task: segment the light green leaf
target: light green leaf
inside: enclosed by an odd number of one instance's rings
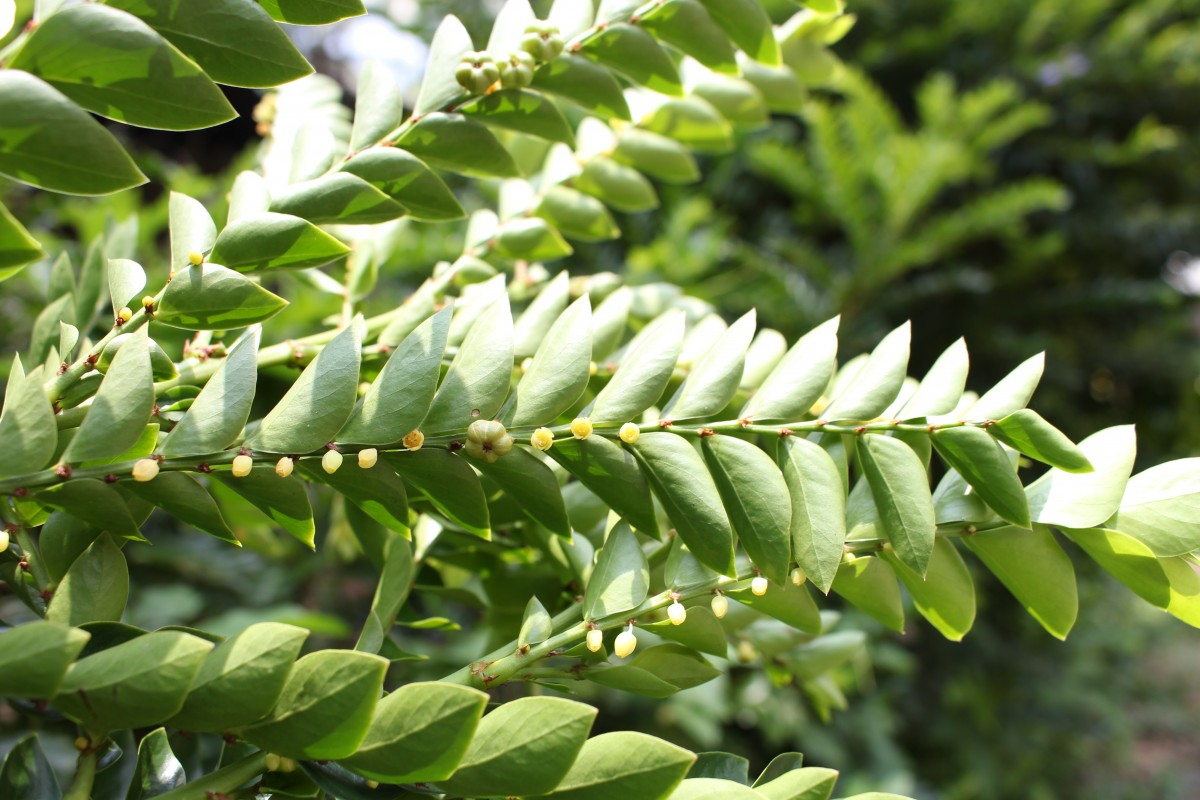
[[[108,194],[145,183],[147,179],[113,136],[86,112],[50,85],[22,70],[8,69],[0,72],[0,146],[0,172],[16,180],[53,191],[89,195]]]
[[[1086,528],[1103,524],[1119,509],[1136,456],[1136,436],[1132,425],[1107,428],[1090,436],[1079,444],[1080,449],[1095,468],[1093,472],[1074,474],[1052,469],[1026,488],[1032,518],[1037,522],[1076,528]]]
[[[762,6],[755,0],[700,0],[713,18],[739,48],[756,60],[775,67],[781,63],[780,51],[771,22]]]
[[[37,620],[0,632],[0,696],[46,699],[56,694],[69,666],[77,657],[90,638],[88,633],[59,623]]]
[[[145,634],[77,661],[69,670],[58,695],[52,699],[52,704],[93,732],[157,725],[176,714],[213,643],[179,631],[158,631]]]
[[[356,87],[355,110],[349,150],[356,152],[377,144],[399,125],[403,112],[404,98],[395,76],[384,62],[372,59],[365,62],[359,73]]]
[[[410,152],[425,162],[457,173],[482,177],[519,177],[520,173],[511,155],[485,125],[475,119],[459,113],[431,112],[406,129],[396,141],[396,145]]]
[[[342,171],[357,176],[387,196],[405,212],[415,219],[426,221],[441,221],[459,219],[465,215],[463,208],[442,179],[422,161],[410,153],[396,147],[372,147],[355,155],[340,167]]]
[[[270,191],[264,178],[256,173],[248,170],[238,173],[229,195],[229,206],[227,218],[227,222],[231,223],[244,216],[268,211],[271,202]]]
[[[754,335],[757,315],[752,310],[734,323],[709,347],[672,398],[663,409],[662,418],[675,421],[713,416],[726,406],[736,394],[744,371],[746,352]]]
[[[912,598],[917,609],[943,636],[952,641],[960,641],[972,627],[976,611],[974,585],[969,572],[955,546],[947,539],[939,538],[936,542],[926,575],[924,579],[892,554],[885,552],[881,554],[898,576]]]
[[[551,327],[555,321],[567,308],[570,292],[570,282],[568,274],[564,270],[547,282],[516,320],[514,327],[514,357],[518,359],[534,355],[543,344]]]
[[[892,544],[898,557],[923,577],[933,549],[936,527],[935,514],[925,467],[912,449],[900,440],[882,435],[859,436],[857,453],[879,514],[879,521],[884,534]]]
[[[556,441],[548,454],[636,529],[656,538],[659,530],[646,477],[629,450],[600,436],[591,436],[584,440],[566,439]]]
[[[1070,560],[1055,540],[1049,529],[1041,525],[1035,525],[1032,530],[1012,527],[986,531],[962,538],[963,542],[1000,580],[1034,618],[1050,633],[1060,639],[1065,639],[1075,622],[1078,610],[1078,600],[1074,570]]]
[[[803,418],[825,390],[836,366],[837,334],[840,317],[836,317],[816,327],[802,337],[788,352],[742,409],[738,417],[764,421],[777,420],[791,421]]]
[[[143,327],[134,334],[125,346],[120,349],[103,381],[78,431],[63,455],[63,460],[75,462],[108,458],[122,453],[135,443],[142,434],[153,410],[154,400],[153,378],[147,341],[147,328]]]
[[[516,447],[511,452],[491,464],[481,459],[472,461],[483,474],[494,481],[516,502],[522,512],[552,532],[567,539],[571,538],[571,529],[558,481],[553,472],[538,458],[520,447]]]
[[[769,800],[829,800],[839,775],[835,770],[814,767],[800,769],[796,768],[765,782],[756,782],[754,789]]]
[[[248,418],[256,390],[257,374],[257,356],[262,330],[256,326],[239,339],[228,353],[218,370],[203,387],[182,418],[167,436],[159,450],[162,455],[173,457],[219,453],[238,439]]]
[[[409,517],[406,493],[403,482],[386,464],[379,464],[369,469],[360,468],[352,453],[339,470],[331,474],[325,472],[315,459],[302,461],[297,465],[303,475],[310,481],[324,483],[349,500],[378,522],[393,531],[406,532],[409,528]]]
[[[782,585],[788,580],[789,565],[792,560],[791,523],[792,509],[788,486],[779,469],[769,456],[755,445],[732,436],[705,436],[701,441],[701,450],[720,494],[734,531],[746,552],[754,563],[770,580]]]
[[[106,620],[119,621],[125,608],[129,592],[128,568],[124,556],[108,534],[103,534],[76,559],[55,591],[47,610],[47,621],[76,626],[90,622]]]
[[[543,642],[553,634],[553,623],[550,615],[535,595],[527,603],[518,637],[518,649],[522,650],[536,644]]]
[[[220,233],[212,250],[211,260],[242,272],[250,272],[272,269],[297,269],[321,266],[344,256],[351,251],[347,246],[309,222],[298,217],[268,212],[243,216],[233,222]]]
[[[222,516],[217,504],[203,487],[193,478],[181,472],[162,472],[151,482],[130,482],[126,488],[135,495],[149,502],[182,521],[227,542],[240,546],[239,542]]]
[[[669,95],[680,96],[684,94],[679,75],[671,58],[649,33],[635,26],[622,22],[607,25],[599,34],[584,40],[578,52],[648,88]]]
[[[583,613],[585,620],[595,620],[627,612],[637,607],[646,599],[649,589],[649,565],[637,539],[629,525],[623,521],[616,524],[609,533],[587,585],[584,598]]]
[[[568,238],[588,242],[604,241],[616,238],[620,231],[607,208],[597,199],[565,186],[551,186],[543,192],[533,213],[549,222]]]
[[[804,585],[796,586],[789,579],[777,585],[770,585],[765,595],[757,596],[747,587],[729,591],[728,596],[755,610],[779,620],[796,629],[811,633],[819,633],[822,628],[820,612]]]
[[[465,93],[454,75],[464,53],[475,50],[470,35],[459,19],[453,15],[446,15],[438,27],[431,42],[422,80],[413,113],[419,117],[446,106]]]
[[[882,413],[893,403],[900,391],[907,373],[911,328],[907,322],[888,334],[877,346],[864,366],[819,415],[824,420],[872,420]]]
[[[942,353],[925,375],[916,391],[906,402],[898,416],[903,419],[912,419],[947,414],[956,408],[963,395],[969,368],[969,358],[964,339],[960,338]]]
[[[497,230],[494,240],[497,253],[510,259],[523,259],[529,261],[550,261],[559,259],[571,254],[573,250],[561,234],[545,220],[539,217],[524,217],[506,221]]]
[[[609,356],[616,348],[625,332],[634,297],[629,287],[621,286],[609,295],[595,308],[592,318],[592,358],[596,361],[601,361]]]
[[[240,731],[240,736],[264,750],[297,759],[342,759],[353,754],[365,737],[375,705],[380,695],[388,661],[376,655],[352,651],[322,650],[305,656],[296,662],[271,713],[265,720]]]
[[[608,69],[571,55],[563,54],[538,67],[534,75],[533,88],[560,96],[605,119],[617,118],[628,121],[631,117],[630,112],[619,83]]]
[[[36,472],[46,466],[53,456],[57,446],[57,427],[53,408],[42,387],[42,367],[37,367],[24,377],[11,370],[4,400],[3,411],[0,415],[0,452],[7,454],[0,462],[0,478]]]
[[[276,192],[271,201],[270,210],[303,218],[313,223],[372,224],[388,221],[404,216],[406,209],[370,182],[348,171],[330,173],[315,179],[293,184]]]
[[[366,13],[361,0],[255,0],[277,21],[300,25],[322,25],[332,23],[350,17],[362,15]]]
[[[690,648],[722,658],[726,657],[728,650],[728,643],[724,629],[721,624],[706,606],[699,605],[688,608],[685,621],[679,625],[675,625],[669,620],[639,625],[641,629],[647,630],[665,639],[676,642]]]
[[[359,651],[378,653],[387,642],[388,633],[396,623],[397,615],[407,599],[412,588],[418,567],[412,546],[406,538],[392,535],[388,540],[385,559],[373,599],[371,609],[355,647]]]
[[[683,311],[673,310],[665,313],[645,327],[627,346],[615,373],[584,414],[598,424],[620,423],[633,419],[659,400],[670,379],[682,349],[685,317]]]
[[[989,433],[1008,446],[1026,455],[1067,472],[1082,473],[1093,471],[1093,467],[1081,450],[1063,434],[1034,411],[1021,408],[986,428]]]
[[[386,783],[442,782],[452,774],[469,747],[488,699],[487,694],[468,687],[434,682],[405,684],[381,700],[377,705],[368,733],[356,753],[341,762],[363,776]]]
[[[597,711],[594,707],[558,698],[544,697],[527,697],[506,703],[484,717],[457,771],[439,785],[446,791],[465,796],[495,797],[514,794],[533,795],[550,792],[565,778],[580,752]]]
[[[6,280],[19,272],[21,267],[44,256],[41,246],[28,232],[4,205],[0,202],[0,281]]]
[[[800,115],[803,111],[807,93],[804,83],[796,73],[788,66],[772,67],[747,58],[741,58],[739,62],[743,78],[754,85],[761,93],[770,111],[776,113]]]
[[[712,18],[696,0],[672,0],[643,16],[639,24],[657,38],[675,46],[685,53],[714,71],[736,75],[739,71],[734,51],[725,33],[714,22]]]
[[[1016,473],[1015,467],[1003,447],[982,428],[965,426],[936,430],[932,436],[933,446],[945,461],[964,478],[976,494],[1004,520],[1019,527],[1028,527],[1030,523],[1030,512],[1023,487]]]
[[[609,800],[615,796],[625,800],[657,800],[664,797],[679,784],[696,758],[694,754],[660,739],[637,732],[624,731],[602,734],[586,741],[575,763],[554,792],[544,796],[548,800]]]
[[[625,664],[595,668],[583,673],[587,679],[608,687],[656,698],[665,698],[679,691],[701,685],[719,676],[720,672],[701,655],[687,647],[672,643],[660,645],[641,651],[631,660]]]
[[[191,266],[176,275],[167,286],[161,301],[155,310],[155,320],[166,325],[191,330],[226,330],[244,327],[271,318],[287,305],[287,301],[263,288],[237,272],[215,264],[206,263],[199,266]]]
[[[654,133],[667,136],[695,152],[716,154],[729,153],[734,147],[732,126],[713,105],[701,97],[695,94],[686,98],[671,99],[664,102],[639,121],[638,125]]]
[[[1026,360],[987,392],[962,415],[963,419],[977,420],[1000,419],[1026,407],[1041,378],[1044,369],[1045,353],[1040,353]]]
[[[508,393],[513,363],[513,325],[507,294],[503,296],[486,310],[473,325],[454,358],[436,394],[422,427],[427,434],[447,431],[464,431],[475,419],[492,419],[501,408]]]
[[[672,433],[645,433],[631,448],[648,475],[653,488],[680,536],[700,562],[725,575],[735,575],[734,562],[733,532],[717,488],[703,460],[688,441]]]
[[[98,530],[106,530],[119,537],[145,541],[138,529],[138,523],[131,514],[121,495],[114,488],[95,479],[77,479],[38,495],[38,501],[44,505],[62,510],[73,517],[94,526],[97,530],[77,537],[84,538],[90,535],[93,540]],[[83,547],[92,542],[89,538]]]
[[[543,95],[527,90],[505,89],[484,95],[458,108],[459,113],[478,119],[486,124],[530,135],[550,141],[561,142],[573,147],[575,143],[575,137],[569,123],[557,105]]]
[[[312,452],[332,441],[353,411],[357,396],[362,341],[361,318],[357,318],[330,341],[304,370],[281,400],[267,415],[256,432],[246,443],[247,447],[282,454]]]
[[[861,610],[891,629],[901,633],[904,629],[904,611],[898,584],[895,574],[884,561],[872,556],[857,556],[851,562],[843,561],[832,585],[832,590]]]
[[[61,800],[62,794],[52,766],[41,748],[37,734],[29,734],[14,745],[8,752],[0,768],[0,795],[9,800]]]
[[[813,442],[797,437],[788,437],[781,440],[779,456],[784,479],[790,494],[792,511],[791,520],[792,555],[814,585],[827,594],[838,570],[845,536],[845,514],[846,494],[838,468],[826,450]]]
[[[866,635],[861,631],[842,631],[823,635],[799,646],[785,656],[787,665],[800,679],[813,680],[845,663],[864,652],[866,643]]]
[[[574,188],[597,198],[616,210],[628,213],[637,213],[657,208],[659,204],[657,195],[651,183],[637,171],[606,156],[597,155],[588,159],[584,164],[581,172],[571,180]]]
[[[529,368],[522,377],[512,397],[511,405],[504,415],[511,425],[529,425],[550,424],[574,405],[587,387],[592,353],[592,317],[589,297],[584,295],[561,314],[546,333],[537,337],[537,351]]]
[[[1130,478],[1125,488],[1118,512],[1107,525],[1132,536],[1147,546],[1159,557],[1184,555],[1200,548],[1200,457],[1172,461],[1152,467]]]
[[[212,477],[232,490],[264,513],[276,524],[310,548],[314,547],[315,528],[312,509],[302,483],[293,476],[282,478],[275,474],[274,465],[255,466],[249,475],[237,479],[226,471],[214,472]]]
[[[213,126],[237,117],[236,112],[220,90],[199,67],[137,16],[98,4],[66,8],[41,21],[9,65],[38,76],[83,107],[108,118],[138,126],[171,130],[191,130]]]
[[[705,101],[718,112],[720,116],[737,129],[749,131],[763,128],[769,123],[770,115],[766,100],[755,85],[738,77],[717,74],[710,77],[696,84],[692,90],[694,96]]]
[[[763,796],[753,789],[736,782],[717,778],[690,778],[683,781],[673,793],[669,796],[668,800],[762,800]]]
[[[105,267],[110,299],[114,317],[122,307],[141,304],[137,302],[146,284],[147,280],[144,270],[138,263],[128,259],[108,259]]]
[[[479,479],[465,459],[447,451],[430,449],[413,452],[385,453],[385,458],[408,484],[420,490],[446,518],[473,534],[485,539],[491,538],[489,510]]]

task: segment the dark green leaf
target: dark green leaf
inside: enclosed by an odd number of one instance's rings
[[[342,19],[361,15],[366,13],[361,0],[255,0],[276,20],[298,25],[322,25],[332,23]]]
[[[191,266],[175,275],[166,288],[161,301],[155,310],[155,320],[164,324],[189,330],[226,330],[243,327],[271,318],[286,306],[287,302],[237,272],[215,264],[207,263],[198,266]]]
[[[438,433],[448,431],[464,431],[475,419],[492,419],[500,409],[507,395],[513,367],[513,324],[506,294],[479,316],[456,354],[440,386],[422,426],[425,433]]]
[[[160,508],[182,521],[227,542],[240,546],[240,542],[233,534],[212,497],[193,477],[181,472],[162,472],[149,482],[131,482],[124,484],[129,491]]]
[[[553,472],[538,458],[520,447],[514,447],[511,452],[492,463],[482,460],[472,460],[476,467],[486,476],[494,481],[516,502],[525,514],[552,532],[565,538],[571,538],[571,529],[558,481]]]
[[[781,440],[779,457],[785,482],[791,498],[791,527],[792,555],[814,585],[827,594],[838,570],[845,536],[845,490],[836,464],[824,449],[811,441],[793,436]]]
[[[763,770],[754,782],[753,786],[758,787],[790,773],[801,769],[803,765],[803,754],[797,752],[781,753],[774,757]],[[836,772],[829,770],[822,770],[818,768],[810,768],[810,772],[828,772],[836,776]]]
[[[789,565],[792,560],[791,507],[789,488],[778,468],[769,456],[756,446],[733,436],[711,436],[701,439],[701,450],[718,489],[734,530],[747,554],[758,568],[775,583],[783,584],[788,580]]]
[[[651,697],[664,698],[684,689],[695,687],[718,677],[721,673],[697,652],[681,645],[672,643],[656,646],[640,652],[626,664],[594,668],[583,674],[590,680],[602,685]]]
[[[406,494],[403,482],[386,464],[379,464],[369,469],[360,468],[351,454],[334,474],[326,473],[315,460],[302,461],[297,465],[303,475],[311,481],[325,483],[352,502],[378,522],[390,530],[401,532],[408,531],[409,519]]]
[[[101,530],[106,530],[116,536],[129,539],[144,540],[138,529],[138,525],[121,496],[113,487],[94,479],[77,479],[38,495],[38,501],[52,508],[57,508]]]
[[[787,353],[739,413],[739,417],[765,421],[776,420],[792,421],[802,419],[825,390],[836,366],[837,336],[840,317],[836,317],[816,327],[802,337]]]
[[[651,536],[658,536],[658,526],[646,478],[637,462],[627,449],[599,436],[591,436],[584,440],[568,439],[556,441],[548,454],[639,531]]]
[[[441,514],[471,533],[486,539],[491,537],[489,510],[478,477],[465,459],[445,450],[428,449],[414,452],[386,453],[385,458],[407,482],[427,496]]]
[[[519,651],[545,641],[553,634],[553,622],[551,617],[537,597],[532,596],[526,606],[517,640]]]
[[[60,800],[62,793],[53,770],[42,749],[36,735],[30,734],[16,743],[8,753],[0,769],[0,795],[8,800]]]
[[[627,523],[619,521],[609,533],[587,585],[584,597],[583,610],[584,619],[589,621],[627,612],[637,607],[646,599],[649,589],[649,566],[637,538]]]
[[[1070,560],[1055,540],[1048,528],[1036,524],[1032,530],[1009,526],[964,537],[963,542],[1000,580],[1034,618],[1050,633],[1060,639],[1065,639],[1075,622],[1078,610],[1078,600],[1074,570]]]
[[[173,457],[217,453],[234,443],[240,435],[250,412],[255,393],[257,378],[257,356],[262,330],[256,326],[249,331],[231,349],[217,371],[191,403],[186,413],[167,436],[160,449],[161,455]]]
[[[243,216],[226,227],[217,239],[211,255],[211,260],[240,271],[249,272],[271,269],[296,269],[320,266],[340,258],[349,252],[349,248],[308,221],[288,215],[266,212]]]
[[[19,272],[24,265],[41,258],[44,254],[38,241],[34,239],[1,202],[0,204],[0,281],[6,280]]]
[[[571,55],[562,55],[540,66],[535,73],[533,88],[563,97],[604,118],[616,118],[628,120],[632,117],[619,84],[608,69]]]
[[[859,556],[850,561],[843,561],[832,585],[832,590],[872,617],[891,629],[902,633],[904,629],[904,612],[899,588],[895,574],[884,561],[872,556]]]
[[[563,312],[545,334],[537,337],[539,343],[531,365],[519,382],[513,394],[511,404],[504,416],[510,425],[542,425],[551,423],[573,406],[586,389],[589,379],[592,350],[592,321],[590,300],[585,294]]]
[[[314,223],[371,224],[397,219],[406,213],[405,208],[371,183],[347,171],[342,171],[325,175],[315,179],[293,184],[275,193],[270,204],[270,211],[297,216]]]
[[[46,617],[49,621],[75,626],[90,622],[106,620],[119,621],[124,611],[129,592],[128,568],[123,555],[110,536],[106,534],[101,536],[76,559],[55,591],[48,608]]]
[[[580,53],[601,64],[623,74],[633,81],[655,91],[674,96],[683,96],[683,89],[679,75],[671,58],[648,32],[632,25],[621,22],[609,25],[598,34],[587,38],[579,49]]]
[[[1081,473],[1093,471],[1093,467],[1081,450],[1063,434],[1034,411],[1021,408],[986,428],[989,433],[1005,444],[1022,453],[1066,472]]]
[[[898,557],[923,577],[933,549],[936,526],[934,509],[925,467],[912,449],[900,440],[883,435],[866,435],[858,438],[858,456],[870,488],[883,532],[894,547]]]
[[[487,94],[459,107],[457,111],[470,117],[474,117],[487,124],[552,141],[561,142],[573,147],[575,142],[572,129],[558,106],[543,95],[528,90],[506,89]]]
[[[756,60],[772,66],[779,65],[781,61],[780,50],[769,18],[758,0],[700,0],[715,21],[740,49]]]
[[[465,211],[441,178],[422,161],[407,151],[393,147],[372,147],[355,155],[340,167],[342,171],[357,176],[390,198],[413,218],[428,221],[443,221],[463,218]]]
[[[739,71],[734,51],[726,35],[696,0],[670,0],[642,18],[639,24],[656,37],[677,47],[682,51],[714,71],[736,75]]]
[[[35,472],[45,467],[53,456],[57,446],[57,427],[53,409],[42,388],[42,367],[37,367],[23,377],[11,371],[0,418],[0,451],[6,454],[0,465],[0,476],[6,477]]]
[[[822,626],[820,612],[804,585],[796,586],[789,579],[777,585],[770,585],[766,593],[761,596],[756,595],[747,587],[728,592],[729,596],[755,610],[779,620],[798,630],[814,633],[820,633]]]
[[[1015,467],[1002,446],[982,428],[965,426],[936,430],[932,437],[934,447],[945,461],[965,479],[979,497],[1004,520],[1019,527],[1029,527],[1030,513],[1023,486],[1017,476]]]
[[[728,650],[728,643],[724,629],[721,624],[706,606],[699,605],[688,608],[685,621],[678,626],[667,620],[639,626],[667,640],[676,642],[690,648],[722,658],[726,657]]]
[[[682,311],[669,311],[645,327],[627,346],[616,371],[606,387],[601,390],[585,414],[598,424],[620,423],[633,419],[659,400],[670,379],[682,349],[685,317]]]
[[[164,728],[158,728],[142,738],[138,744],[136,765],[126,800],[148,800],[180,787],[187,781],[183,766],[172,750],[168,741],[167,733]]]
[[[881,554],[893,569],[911,596],[917,609],[943,636],[952,641],[960,641],[971,628],[975,618],[976,608],[974,586],[969,572],[955,546],[947,539],[939,538],[936,543],[926,576],[922,578],[892,554],[885,552]]]
[[[226,471],[214,472],[212,477],[235,492],[260,510],[278,525],[311,549],[314,545],[315,528],[311,506],[303,484],[293,476],[282,478],[275,474],[274,466],[255,466],[249,475],[237,479]]]
[[[391,536],[386,547],[386,553],[380,579],[377,585],[370,612],[355,647],[359,651],[378,653],[388,641],[387,635],[396,621],[397,614],[403,606],[412,588],[417,568],[412,546],[405,537]]]
[[[100,386],[79,430],[64,453],[63,460],[74,462],[108,458],[120,454],[132,446],[142,434],[150,418],[154,403],[153,379],[146,330],[144,326],[122,347]]]
[[[675,421],[715,415],[731,401],[737,392],[744,370],[746,353],[753,338],[756,325],[756,315],[752,310],[739,319],[715,340],[691,370],[687,378],[663,409],[662,418]]]
[[[17,697],[46,699],[56,694],[69,666],[79,655],[89,638],[87,633],[63,624],[37,620],[0,633],[0,696],[10,698]]]
[[[396,144],[426,162],[462,174],[486,177],[518,177],[520,173],[510,154],[484,124],[473,118],[458,114],[432,112],[404,131],[397,140]]]

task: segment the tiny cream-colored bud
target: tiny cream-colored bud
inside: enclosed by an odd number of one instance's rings
[[[599,652],[603,646],[603,631],[599,629],[595,628],[588,631],[586,635],[586,645],[588,650],[592,652]]]
[[[10,535],[7,530],[0,530],[0,554],[8,550],[10,546]]]
[[[746,639],[740,640],[736,649],[738,658],[743,663],[748,663],[754,660],[758,654],[754,646]]]
[[[141,299],[141,304],[143,308],[148,309],[153,307],[154,303],[154,297],[147,295]]]
[[[379,787],[379,782],[375,780],[370,780],[366,780],[365,785],[370,789],[375,789]]]
[[[618,634],[614,642],[614,652],[620,658],[625,658],[631,655],[636,648],[637,640],[631,626],[625,630]]]
[[[81,752],[86,750],[92,745],[89,739],[85,737],[79,737],[74,740],[74,748]]]
[[[724,595],[718,594],[713,597],[711,603],[711,609],[715,617],[719,619],[724,618],[728,610],[728,600]]]
[[[198,266],[202,264],[204,260],[203,254],[193,251],[193,252],[189,252],[188,257],[189,262],[193,265]]]
[[[624,442],[628,444],[633,444],[637,442],[640,435],[640,430],[639,426],[631,422],[626,422],[621,427],[619,431],[619,438]]]
[[[764,596],[768,589],[768,582],[766,578],[762,576],[756,576],[751,583],[751,591],[756,596]]]
[[[573,436],[578,439],[586,439],[593,433],[593,425],[590,419],[581,417],[574,420],[571,424],[570,429]]]
[[[129,322],[133,314],[132,310],[128,307],[122,307],[117,313],[117,318],[123,323]]]
[[[535,430],[531,436],[530,442],[533,447],[539,450],[544,451],[549,450],[554,442],[554,433],[548,428],[542,427]]]
[[[322,457],[321,462],[322,469],[329,474],[335,473],[340,467],[343,461],[343,456],[338,450],[327,450]]]
[[[280,770],[281,764],[281,757],[273,753],[269,753],[265,756],[264,763],[265,767],[268,772],[276,772]]]
[[[530,357],[526,357],[522,362],[520,366],[520,371],[523,373],[527,373],[530,369],[533,363],[533,359]]]
[[[358,466],[363,469],[369,469],[375,466],[378,460],[378,450],[375,448],[367,448],[358,452]]]
[[[423,445],[424,439],[424,434],[418,430],[413,430],[405,436],[402,443],[408,450],[413,451],[420,450]]]
[[[595,376],[598,372],[598,365],[592,360],[589,364],[589,376]]]
[[[293,773],[297,768],[297,762],[293,759],[285,757],[280,757],[280,771],[284,773]]]
[[[797,567],[792,569],[790,576],[792,583],[797,586],[801,586],[806,582],[807,578],[806,573],[799,567]]]
[[[240,454],[233,459],[232,464],[232,475],[235,477],[244,477],[250,474],[253,464],[252,458],[248,455]]]
[[[136,482],[148,482],[154,479],[158,475],[159,469],[159,464],[157,460],[152,458],[145,458],[136,461],[132,469],[132,476]]]
[[[678,626],[685,622],[687,614],[685,607],[677,601],[668,606],[667,613],[672,624]]]
[[[275,471],[278,476],[282,478],[287,478],[292,474],[294,467],[294,462],[292,458],[285,456],[279,459],[275,467]]]

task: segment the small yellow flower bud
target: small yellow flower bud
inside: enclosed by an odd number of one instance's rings
[[[266,770],[269,772],[276,772],[280,770],[281,764],[281,757],[272,753],[268,753],[265,757],[264,761]]]
[[[468,427],[465,451],[471,457],[482,459],[492,464],[500,457],[511,451],[513,444],[513,439],[507,432],[503,424],[494,420],[477,420]]]
[[[74,740],[74,748],[81,752],[86,750],[90,747],[91,743],[89,739],[85,737],[79,737]]]
[[[527,373],[530,369],[533,363],[533,359],[530,357],[526,357],[522,362],[520,366],[520,371],[523,373]]]
[[[597,364],[592,360],[589,364],[589,376],[594,376],[598,373],[599,369]]]
[[[748,663],[754,660],[757,656],[757,651],[753,645],[746,639],[740,640],[736,650],[739,661],[743,663]]]
[[[632,444],[636,443],[640,435],[640,430],[639,426],[631,422],[626,422],[621,427],[619,431],[619,438],[624,442],[628,444]]]
[[[197,252],[193,252],[189,252],[188,257],[189,262],[193,265],[198,266],[202,264],[204,260],[203,254]]]
[[[535,430],[531,436],[530,442],[533,447],[539,450],[544,451],[549,450],[553,444],[554,440],[554,434],[549,428],[542,427]]]
[[[128,307],[122,307],[117,313],[117,318],[121,323],[125,323],[129,321],[133,314],[132,310]]]
[[[724,595],[718,594],[713,597],[711,603],[711,609],[715,617],[719,619],[724,618],[728,610],[728,600]]]
[[[848,565],[853,563],[858,560],[858,556],[852,552],[845,552],[842,557],[841,560],[842,563]]]
[[[595,628],[588,631],[586,637],[586,645],[588,650],[592,652],[599,652],[603,646],[603,631]]]
[[[241,454],[234,458],[232,464],[232,475],[235,477],[244,477],[250,474],[253,464],[253,460],[249,455]]]
[[[358,466],[363,469],[369,469],[375,466],[378,460],[378,450],[375,448],[367,448],[358,452]]]
[[[285,456],[280,458],[276,465],[275,470],[276,474],[282,478],[287,478],[292,474],[294,467],[294,462],[292,458]]]
[[[297,768],[297,762],[293,759],[285,757],[280,757],[280,771],[284,773],[289,773],[294,772]]]
[[[801,586],[806,582],[807,578],[806,574],[803,569],[797,567],[791,570],[790,576],[792,583],[797,586]]]
[[[136,482],[148,482],[154,479],[157,475],[159,471],[159,464],[157,460],[152,458],[146,458],[136,461],[132,470],[132,476]]]
[[[768,582],[766,578],[762,576],[756,576],[751,583],[751,591],[756,596],[764,596],[768,589]]]
[[[570,430],[573,436],[578,439],[585,439],[589,437],[593,431],[593,425],[590,419],[581,417],[574,420],[571,424]]]
[[[685,607],[677,601],[668,606],[667,613],[672,624],[678,626],[685,622],[687,614]]]
[[[153,307],[154,303],[154,297],[147,295],[141,299],[141,304],[144,309],[149,309]]]
[[[10,535],[7,530],[0,530],[0,554],[8,550],[11,544]]]
[[[335,473],[341,466],[343,459],[342,454],[336,450],[327,450],[322,457],[321,462],[322,469],[329,474]]]
[[[375,780],[366,780],[365,785],[370,789],[375,789],[379,787],[379,782]]]
[[[423,445],[424,439],[424,434],[418,430],[413,430],[404,437],[402,443],[408,450],[413,451],[420,450]]]
[[[614,652],[620,658],[625,658],[631,655],[636,648],[637,640],[631,626],[618,634],[614,642]]]

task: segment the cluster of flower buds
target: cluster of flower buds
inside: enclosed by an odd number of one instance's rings
[[[539,63],[551,60],[563,52],[564,42],[557,27],[551,24],[538,22],[527,26],[519,50],[499,60],[492,54],[486,51],[468,52],[464,53],[455,72],[456,81],[469,93],[475,95],[485,94],[499,82],[504,89],[518,89],[528,87],[533,81],[534,71]]]
[[[534,56],[524,51],[519,51],[509,56],[507,60],[501,62],[499,66],[501,85],[507,89],[518,89],[527,87],[532,83],[536,66]]]
[[[465,448],[467,455],[485,460],[489,463],[494,463],[502,456],[510,452],[514,444],[513,439],[507,432],[503,424],[494,420],[476,420],[468,427]]]
[[[491,55],[485,51],[478,52],[468,52],[463,55],[455,73],[456,80],[464,89],[472,94],[483,94],[500,79],[500,69]]]
[[[542,21],[528,25],[521,43],[521,49],[539,62],[549,61],[561,54],[564,48],[564,42],[557,26]]]

